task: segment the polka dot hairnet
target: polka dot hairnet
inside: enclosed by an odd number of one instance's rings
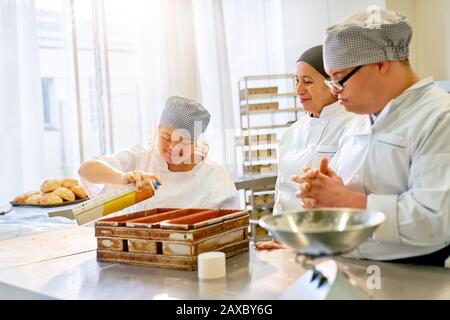
[[[339,23],[327,29],[327,34],[324,46],[324,57],[325,67],[330,68],[347,68],[389,60],[404,60],[408,58],[409,54],[409,46],[412,36],[412,28],[406,17],[391,10],[377,9],[368,9],[345,19]]]
[[[171,128],[182,129],[186,130],[190,135],[191,139],[197,140],[200,135],[205,131],[210,121],[210,114],[199,102],[179,96],[171,96],[166,102],[160,120],[160,126]]]

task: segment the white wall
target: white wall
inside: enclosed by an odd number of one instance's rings
[[[450,79],[450,1],[446,0],[386,0],[386,7],[399,12],[407,16],[411,22],[413,29],[413,41],[411,45],[411,60],[413,68],[422,76],[433,76],[435,80],[446,80]]]
[[[341,20],[360,11],[362,11],[373,5],[377,6],[381,8],[385,8],[385,0],[328,0],[328,6],[329,24],[332,25],[337,23]]]
[[[375,5],[402,13],[408,17],[413,27],[413,37],[410,49],[410,59],[413,67],[420,76],[433,76],[435,80],[450,80],[450,0],[314,0],[282,0],[285,50],[286,72],[293,72],[295,61],[302,52],[312,46],[322,43],[327,27],[354,13],[365,9],[371,5]]]
[[[287,72],[293,72],[295,63],[299,55],[305,50],[313,46],[321,44],[324,38],[327,27],[338,22],[342,19],[357,12],[365,9],[371,5],[376,5],[382,8],[385,8],[385,0],[286,0],[282,0],[283,19],[286,63]]]
[[[297,58],[306,49],[321,43],[328,25],[328,0],[317,0],[313,1],[307,0],[282,0],[283,19],[284,31],[285,55],[287,72],[293,72]]]

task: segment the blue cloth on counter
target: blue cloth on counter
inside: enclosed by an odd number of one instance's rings
[[[0,240],[2,240],[36,234],[44,232],[58,230],[66,228],[70,228],[76,226],[78,222],[62,217],[48,217],[48,209],[34,208],[15,207],[12,211],[0,217]]]

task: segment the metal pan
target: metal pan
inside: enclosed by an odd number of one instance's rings
[[[371,212],[363,210],[351,209],[323,209],[289,212],[280,215],[263,217],[259,221],[260,226],[270,231],[277,241],[286,245],[301,254],[313,257],[339,255],[351,251],[372,236],[373,232],[385,221],[385,215],[380,212]]]

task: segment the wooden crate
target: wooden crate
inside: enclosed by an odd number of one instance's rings
[[[195,270],[197,266],[197,258],[198,254],[210,251],[220,251],[225,252],[227,257],[248,251],[248,237],[249,215],[247,211],[237,210],[203,209],[153,209],[151,210],[129,214],[97,221],[95,225],[95,234],[97,238],[97,259],[102,261],[144,265],[156,267]]]
[[[274,86],[276,87],[266,87],[250,88],[244,89],[240,91],[240,98],[243,99],[244,99],[249,96],[256,95],[275,94],[279,93],[278,92],[278,87]]]
[[[252,145],[272,144],[276,143],[276,135],[277,134],[274,133],[270,134],[263,134],[257,135],[245,136],[237,137],[236,140],[236,144],[239,145],[243,145],[247,146],[251,144]]]
[[[272,210],[257,208],[253,208],[252,211],[252,218],[258,220],[267,215],[271,215],[273,214],[273,210],[271,209]]]
[[[270,160],[277,159],[277,156],[276,149],[272,148],[270,149],[261,149],[257,150],[245,151],[245,161],[249,161],[250,159],[250,154],[253,161],[262,160]]]
[[[256,206],[260,207],[261,206],[273,206],[275,199],[275,194],[273,193],[269,194],[255,195],[253,197],[253,205]]]
[[[265,173],[273,173],[273,174],[277,173],[278,167],[278,165],[276,164],[259,164],[257,165],[245,165],[244,168],[244,173],[254,173],[258,174]]]
[[[272,102],[268,103],[265,103],[249,104],[241,107],[241,111],[243,112],[250,111],[248,112],[255,111],[261,111],[274,110],[278,110],[279,108],[279,102]]]

